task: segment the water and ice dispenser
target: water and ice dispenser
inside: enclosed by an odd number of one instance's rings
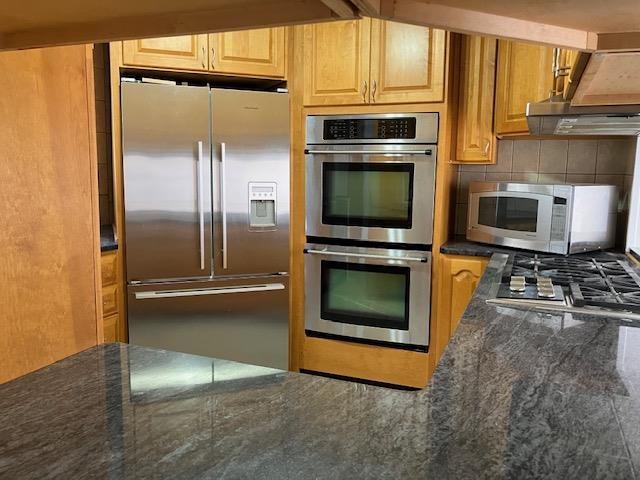
[[[250,206],[249,217],[249,223],[250,229],[261,230],[271,230],[276,228],[277,224],[277,210],[276,206],[277,190],[276,182],[249,182],[249,202]]]

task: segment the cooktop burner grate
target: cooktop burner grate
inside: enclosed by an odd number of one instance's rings
[[[512,267],[508,275],[517,275],[525,277],[527,283],[536,283],[537,276],[550,278],[554,284],[561,285],[569,289],[574,305],[580,307],[587,306],[602,307],[621,310],[640,311],[640,277],[630,266],[623,261],[617,260],[605,253],[601,253],[594,256],[564,257],[545,255],[536,255],[518,254],[514,257]]]

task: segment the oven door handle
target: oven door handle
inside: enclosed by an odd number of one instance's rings
[[[411,262],[416,262],[427,263],[429,259],[426,257],[398,257],[386,255],[368,254],[352,253],[338,252],[326,250],[304,249],[303,252],[309,254],[313,254],[333,256],[346,257],[369,258],[374,259],[395,260]]]
[[[412,150],[319,150],[305,149],[304,154],[369,154],[392,155],[432,155],[432,149]]]

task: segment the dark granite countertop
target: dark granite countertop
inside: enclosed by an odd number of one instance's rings
[[[402,391],[295,373],[234,368],[230,362],[113,343],[93,348],[0,387],[0,478],[253,478],[272,479],[341,478],[527,479],[635,478],[640,468],[640,329],[600,319],[553,315],[493,306],[484,301],[492,296],[508,256],[495,253],[428,387],[420,391]]]
[[[491,257],[495,253],[508,253],[517,252],[518,250],[509,248],[479,243],[468,240],[463,236],[455,236],[454,238],[444,243],[440,248],[440,253],[447,254],[486,257]]]
[[[118,243],[115,237],[113,226],[109,225],[101,225],[100,228],[101,252],[116,250],[118,247]]]

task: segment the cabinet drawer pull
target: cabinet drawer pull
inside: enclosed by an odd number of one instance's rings
[[[365,102],[366,104],[366,94],[368,86],[366,81],[363,81],[361,92],[364,104]]]
[[[211,69],[215,69],[215,49],[213,46],[211,49]]]

